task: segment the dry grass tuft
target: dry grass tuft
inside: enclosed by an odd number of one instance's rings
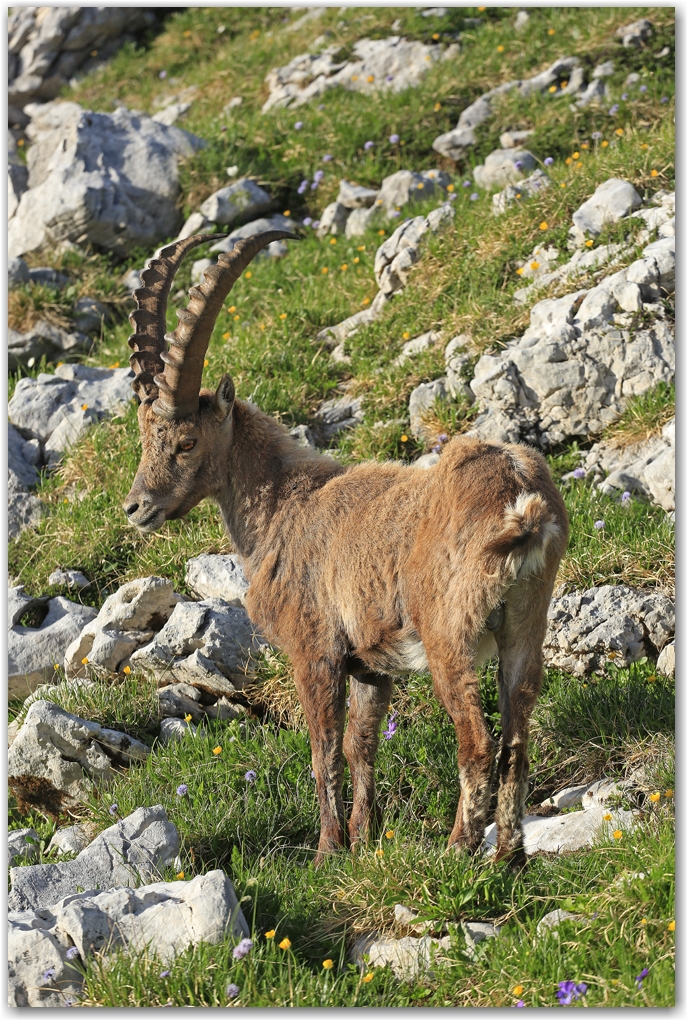
[[[264,654],[259,665],[259,676],[266,678],[242,689],[242,693],[252,707],[264,711],[268,718],[287,728],[297,730],[304,729],[306,725],[305,717],[298,697],[293,678],[293,669],[285,654],[268,652]]]

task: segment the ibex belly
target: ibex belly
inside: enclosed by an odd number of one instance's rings
[[[417,634],[408,636],[383,646],[378,646],[367,651],[364,656],[364,660],[368,666],[378,672],[396,676],[429,671],[429,665],[425,648]],[[498,654],[497,646],[493,633],[486,629],[480,636],[475,654],[475,666],[478,667]]]

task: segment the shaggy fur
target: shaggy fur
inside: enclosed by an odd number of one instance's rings
[[[568,525],[565,507],[543,459],[531,449],[458,437],[447,444],[439,464],[427,471],[394,463],[364,464],[346,469],[331,458],[298,446],[282,426],[249,404],[235,399],[232,380],[225,376],[215,394],[202,391],[198,413],[180,420],[163,421],[146,401],[138,408],[143,457],[124,508],[133,524],[145,531],[156,531],[165,520],[181,517],[206,497],[217,503],[250,582],[247,604],[250,617],[265,636],[289,655],[309,730],[321,815],[318,861],[330,850],[368,838],[378,820],[373,772],[381,722],[387,712],[395,675],[429,665],[435,694],[452,719],[457,734],[460,798],[450,843],[475,851],[482,841],[496,770],[498,776],[497,855],[522,861],[522,818],[527,790],[529,718],[541,685],[546,615],[557,569],[567,543]],[[475,664],[478,646],[487,647],[493,638],[499,653],[499,702],[503,731],[502,752],[495,771],[495,746],[484,719]],[[342,794],[344,753],[350,766],[354,792],[352,813],[346,830]],[[485,627],[488,616],[502,604],[498,627],[490,637]],[[345,731],[346,675],[351,676],[349,721]]]

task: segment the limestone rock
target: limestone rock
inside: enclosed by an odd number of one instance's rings
[[[447,400],[449,395],[446,377],[442,377],[429,383],[420,384],[412,391],[409,402],[410,430],[411,434],[417,438],[422,437],[425,433],[425,427],[422,420],[423,414],[429,410],[437,400]]]
[[[186,567],[185,581],[201,598],[214,597],[222,598],[231,605],[244,605],[248,586],[239,557],[232,554],[221,555],[215,554],[205,554],[188,560]]]
[[[559,927],[564,921],[583,922],[587,919],[584,916],[560,909],[556,909],[546,914],[537,924],[536,932],[537,936],[542,937],[548,932],[556,932]]]
[[[29,860],[35,858],[38,854],[39,837],[33,828],[25,828],[25,829],[11,830],[8,834],[8,860],[11,867],[13,865],[15,858],[23,858]]]
[[[549,807],[555,807],[562,810],[575,806],[582,805],[583,795],[588,788],[588,784],[584,784],[571,787],[565,788],[542,802],[542,806]]]
[[[560,253],[551,246],[536,246],[523,268],[522,278],[531,281],[529,285],[515,291],[513,295],[514,302],[527,303],[536,291],[546,287],[555,282],[573,281],[576,276],[596,271],[605,265],[611,267],[622,259],[632,248],[629,244],[616,243],[598,246],[589,250],[584,247],[575,250],[568,262],[556,267],[554,264]],[[539,264],[535,270],[531,268],[533,262]]]
[[[179,851],[179,836],[175,825],[169,821],[163,806],[139,808],[102,832],[72,860],[51,864],[42,864],[10,869],[12,889],[8,902],[10,910],[21,911],[47,908],[79,890],[107,889],[136,886],[159,876],[163,868],[172,864]]]
[[[538,168],[526,178],[515,184],[507,184],[505,188],[492,196],[492,211],[494,215],[499,215],[505,212],[510,204],[526,200],[550,185],[550,179],[544,171]]]
[[[592,474],[596,486],[605,494],[628,492],[649,498],[668,512],[675,511],[675,457],[674,438],[675,418],[665,425],[660,436],[654,436],[645,441],[620,447],[610,442],[601,442],[594,445],[587,455],[583,465],[586,472]]]
[[[662,650],[657,661],[657,672],[668,677],[675,677],[676,662],[675,655],[675,642],[671,640]]]
[[[197,603],[179,602],[163,627],[150,643],[132,653],[131,666],[150,670],[170,683],[181,681],[215,696],[232,694],[248,683],[254,674],[253,658],[265,645],[265,641],[256,635],[245,609],[231,605],[219,598],[209,598]]]
[[[86,334],[78,330],[71,332],[39,319],[24,333],[12,329],[8,329],[8,368],[15,373],[20,367],[31,368],[44,357],[49,362],[54,362],[63,358],[68,354],[82,353],[90,349],[91,342]]]
[[[208,222],[232,227],[255,218],[269,209],[273,203],[269,194],[252,180],[243,178],[217,191],[202,203],[199,210]]]
[[[630,183],[618,178],[610,178],[597,187],[593,195],[573,213],[573,228],[571,228],[571,236],[575,244],[583,244],[587,235],[597,237],[605,225],[617,222],[642,205],[642,199]]]
[[[529,171],[534,171],[537,166],[537,162],[532,154],[527,150],[516,148],[496,149],[488,154],[483,165],[476,166],[473,171],[474,180],[478,186],[490,190],[498,187],[502,188],[509,184],[513,184]]]
[[[50,243],[84,240],[124,256],[133,245],[151,247],[176,233],[180,218],[176,203],[179,189],[178,159],[192,155],[204,143],[175,127],[167,127],[120,105],[112,114],[88,112],[73,102],[55,102],[28,107],[32,120],[26,130],[33,144],[28,151],[29,189],[24,192],[9,227],[9,252],[11,258]]]
[[[106,953],[120,946],[139,952],[148,947],[163,965],[171,965],[176,956],[189,947],[202,943],[217,944],[228,936],[247,937],[250,933],[231,882],[223,872],[215,870],[185,882],[159,882],[134,889],[128,887],[78,893],[66,896],[48,908],[10,913],[10,1004],[65,1005],[64,996],[76,996],[81,986],[81,971],[65,964],[67,948],[74,946],[83,961],[95,953]],[[56,973],[46,982],[43,977],[47,970],[46,961]],[[42,989],[48,984],[56,990],[50,994]]]
[[[467,953],[472,960],[476,957],[476,948],[479,944],[487,939],[497,937],[502,929],[502,926],[496,925],[490,922],[472,921],[462,922],[461,926],[465,937]]]
[[[350,210],[368,208],[374,203],[380,193],[376,190],[353,184],[342,178],[339,185],[339,190],[337,198],[337,202]]]
[[[266,231],[275,229],[293,231],[294,225],[293,220],[280,214],[276,214],[271,217],[253,220],[231,231],[227,238],[212,245],[210,249],[211,252],[226,252],[231,251],[238,240]],[[264,247],[256,258],[284,257],[288,251],[288,244],[282,240],[277,240]]]
[[[161,744],[165,745],[183,740],[188,736],[195,736],[198,729],[184,719],[174,718],[166,718],[161,721],[159,739]]]
[[[588,810],[600,807],[605,808],[618,803],[626,792],[632,788],[632,784],[629,780],[619,781],[607,778],[603,778],[589,785],[583,794],[581,803],[584,810]]]
[[[20,258],[12,258],[8,264],[8,283],[10,290],[24,283],[28,283],[30,279],[29,268],[25,261]]]
[[[432,452],[422,455],[413,462],[411,466],[425,470],[435,466],[440,460],[440,454]]]
[[[321,428],[322,435],[325,441],[329,441],[340,431],[357,426],[364,419],[364,412],[362,404],[362,398],[355,398],[344,396],[339,398],[331,398],[322,402],[315,415],[316,419],[322,423]]]
[[[404,343],[400,355],[393,360],[392,364],[399,366],[403,365],[406,361],[414,356],[427,350],[441,340],[441,331],[430,331]]]
[[[74,324],[77,330],[89,334],[100,334],[103,324],[111,322],[111,315],[109,307],[105,304],[93,298],[85,297],[77,300],[74,309]]]
[[[648,19],[644,18],[625,26],[617,29],[615,35],[622,40],[623,46],[627,48],[632,47],[640,47],[652,34],[652,24]]]
[[[99,612],[67,647],[63,658],[66,677],[86,676],[88,672],[82,660],[87,657],[89,664],[99,666],[112,672],[119,672],[130,663],[131,654],[151,641],[155,634],[163,628],[178,604],[183,603],[182,597],[174,592],[171,581],[153,576],[128,582],[107,598]]]
[[[8,600],[8,699],[13,700],[26,697],[40,685],[54,676],[54,666],[61,663],[66,649],[89,621],[95,617],[95,610],[70,601],[62,596],[52,599],[35,599],[25,594],[24,585],[9,589]],[[39,626],[23,626],[18,622],[31,609],[45,614]]]
[[[263,113],[274,107],[297,107],[337,86],[350,90],[371,93],[383,88],[396,92],[419,83],[433,62],[444,59],[452,59],[458,51],[456,46],[445,49],[438,45],[429,45],[395,36],[384,39],[361,39],[353,44],[351,59],[336,62],[341,47],[337,44],[330,45],[317,54],[302,54],[295,57],[286,66],[270,71],[265,80],[270,93],[262,108]]]
[[[329,234],[336,235],[340,235],[345,233],[347,221],[351,211],[350,208],[338,201],[336,201],[326,206],[321,215],[319,226],[316,232],[318,237],[323,237]]]
[[[450,203],[445,203],[427,216],[417,216],[402,223],[384,243],[378,248],[375,256],[374,271],[377,283],[383,293],[388,296],[400,290],[406,285],[411,268],[421,257],[421,244],[423,236],[428,231],[434,231],[454,216],[454,211]]]
[[[590,673],[604,665],[610,653],[615,653],[614,662],[620,666],[626,666],[646,655],[655,656],[675,635],[675,611],[673,603],[660,592],[635,590],[624,585],[607,585],[552,599],[548,615],[548,628],[544,644],[544,657],[547,665],[578,675]]]
[[[64,570],[58,569],[49,576],[48,581],[48,585],[74,587],[81,589],[90,585],[91,583],[83,573],[77,570]]]
[[[499,141],[502,149],[512,149],[517,148],[533,134],[533,130],[513,130],[507,131],[500,135]]]
[[[74,853],[78,854],[83,850],[91,843],[92,839],[84,825],[78,824],[61,827],[57,829],[48,846],[48,850],[57,849],[60,854]]]
[[[332,349],[349,337],[355,334],[361,326],[374,322],[379,318],[390,296],[379,290],[369,307],[351,315],[341,322],[333,326],[327,326],[317,333],[316,339],[323,342]],[[351,217],[355,216],[357,211],[352,211]]]
[[[427,935],[418,938],[411,936],[398,939],[392,939],[375,933],[359,938],[352,950],[353,961],[361,968],[365,966],[365,956],[369,960],[370,967],[384,967],[388,965],[399,980],[406,981],[416,980],[431,973],[431,968],[441,950],[449,950],[451,940],[449,935],[439,939],[434,939]]]
[[[448,343],[444,352],[446,367],[446,384],[450,395],[453,399],[464,398],[471,404],[474,400],[474,395],[470,386],[466,379],[466,375],[470,372],[472,359],[468,352],[471,342],[469,336],[460,333]]]
[[[523,820],[524,846],[525,853],[530,856],[538,852],[555,854],[577,850],[594,845],[607,833],[620,830],[627,834],[637,825],[637,817],[632,811],[618,810],[609,810],[605,807],[594,807],[589,809],[550,817],[532,816],[525,816]],[[487,854],[494,852],[496,844],[496,826],[493,822],[485,831],[485,850]],[[603,818],[607,814],[611,815],[610,821]]]
[[[8,781],[21,806],[36,808],[55,818],[83,799],[94,780],[105,785],[116,775],[113,765],[127,765],[133,760],[144,760],[150,749],[141,742],[125,734],[77,717],[49,701],[37,700],[29,708],[24,721],[8,752]]]
[[[410,202],[424,201],[431,198],[437,197],[442,199],[446,197],[446,189],[450,182],[450,177],[444,171],[434,170],[415,172],[407,170],[400,170],[384,179],[380,190],[375,200],[376,204],[381,207],[387,216]]]
[[[190,215],[185,222],[178,235],[177,239],[182,240],[195,234],[204,232],[207,228],[210,221],[200,212],[195,212]],[[141,285],[139,281],[138,286]]]

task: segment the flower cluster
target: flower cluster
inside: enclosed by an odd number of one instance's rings
[[[558,983],[558,990],[556,994],[560,1005],[565,1006],[571,1004],[573,1000],[585,995],[587,990],[587,985],[584,983],[577,984],[572,981],[564,981]]]
[[[395,720],[398,713],[394,710],[389,717],[387,729],[383,731],[383,735],[386,740],[390,740],[393,736],[397,728],[397,724]]]
[[[432,448],[432,453],[441,453],[443,445],[447,442],[449,437],[445,434],[441,433],[437,438],[437,442]]]
[[[248,938],[243,938],[234,948],[232,954],[235,960],[240,960],[247,956],[252,949],[254,944],[252,940]]]

